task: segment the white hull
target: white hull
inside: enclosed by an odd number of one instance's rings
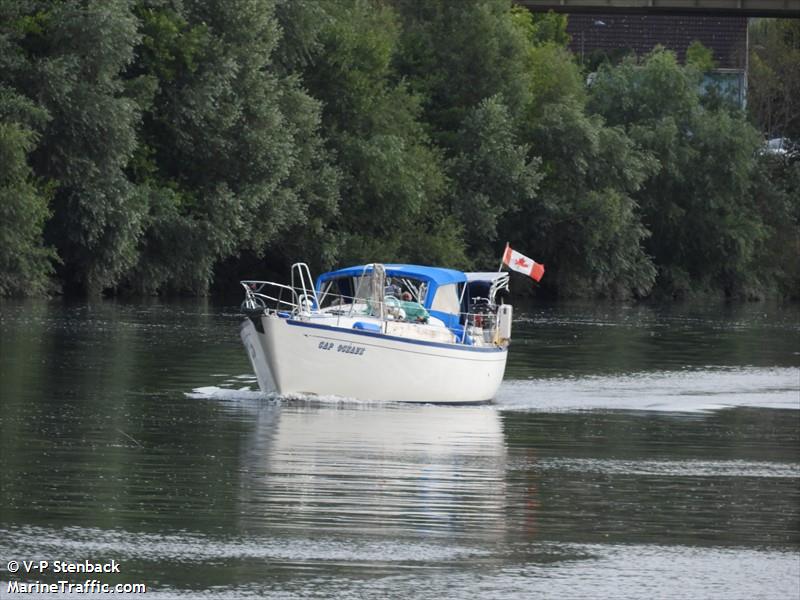
[[[473,403],[490,401],[495,395],[503,378],[508,349],[496,347],[475,347],[408,339],[369,332],[361,332],[270,315],[259,316],[263,334],[249,318],[241,326],[241,337],[263,392],[284,395],[331,395],[365,400],[440,403]]]

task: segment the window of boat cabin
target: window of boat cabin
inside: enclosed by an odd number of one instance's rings
[[[396,278],[395,276],[394,281],[399,284],[401,291],[410,293],[413,301],[423,304],[424,303],[427,290],[427,286],[426,282],[412,278],[404,277]]]
[[[352,277],[352,289],[356,290],[352,294],[354,303],[358,304],[363,303],[368,303],[372,298],[379,302],[383,298],[384,292],[383,285],[378,289],[373,289],[374,286],[379,285],[376,279],[370,274],[363,276]]]
[[[350,304],[354,299],[356,303],[364,303],[368,301],[373,292],[371,288],[371,277],[342,277],[330,280],[323,284],[320,291],[321,308],[326,308],[333,305],[342,304]],[[410,292],[414,301],[424,303],[428,288],[427,283],[423,281],[411,278],[405,278],[393,277],[393,282],[400,288],[401,292]]]
[[[321,308],[326,308],[333,305],[348,303],[350,302],[353,294],[353,282],[352,278],[343,277],[341,278],[333,279],[326,282],[322,285],[320,298]]]
[[[373,290],[375,283],[374,279],[369,275],[366,276],[343,277],[332,280],[332,285],[329,292],[323,300],[323,307],[338,303],[341,304],[351,304],[349,303],[361,304],[369,302],[371,298],[383,298],[383,289]]]
[[[435,311],[439,311],[451,314],[460,314],[460,296],[457,282],[440,286],[437,291],[432,303],[430,309]]]
[[[349,304],[355,300],[356,303],[366,303],[371,294],[370,277],[340,277],[324,283],[321,290],[320,299],[322,308],[340,304]],[[457,315],[461,312],[460,303],[461,290],[458,282],[439,286],[429,309]],[[394,280],[400,284],[401,290],[411,292],[413,300],[424,304],[429,290],[427,282],[411,278],[394,278]]]

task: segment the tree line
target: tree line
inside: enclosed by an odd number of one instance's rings
[[[758,47],[761,82],[754,76],[757,105],[749,116],[713,90],[701,94],[700,82],[709,57],[696,47],[684,65],[667,49],[602,64],[590,76],[567,48],[566,15],[536,15],[505,0],[95,0],[76,2],[3,0],[0,13],[0,295],[29,295],[52,292],[100,294],[207,293],[212,286],[284,271],[291,262],[305,259],[315,270],[361,262],[414,262],[475,269],[496,268],[505,241],[548,265],[539,291],[554,296],[682,296],[707,292],[740,298],[796,294],[799,287],[800,163],[762,152],[764,117],[795,99],[769,71],[800,67],[797,22],[759,23],[770,50]],[[798,127],[789,107],[786,128]]]

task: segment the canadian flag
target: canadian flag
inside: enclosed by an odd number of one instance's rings
[[[524,255],[514,250],[507,243],[503,258],[503,263],[513,270],[531,277],[536,281],[540,281],[545,271],[544,265],[536,262]]]

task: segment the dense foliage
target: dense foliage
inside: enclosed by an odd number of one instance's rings
[[[0,4],[0,296],[59,291],[90,293],[206,293],[213,283],[280,272],[293,260],[307,260],[315,269],[362,261],[410,261],[477,269],[496,268],[505,241],[548,265],[540,290],[558,296],[716,293],[744,297],[797,293],[800,216],[800,164],[760,151],[761,137],[740,110],[701,92],[701,72],[713,68],[713,56],[694,43],[683,66],[665,50],[601,66],[590,78],[567,49],[566,16],[533,14],[504,0],[234,0],[89,0],[79,3],[44,0],[6,0]],[[794,24],[767,20],[757,25],[750,119],[765,133],[797,136],[797,70],[800,36]]]
[[[770,137],[785,136],[794,140],[800,140],[800,19],[758,19],[750,28],[750,55],[748,108],[755,123]]]

